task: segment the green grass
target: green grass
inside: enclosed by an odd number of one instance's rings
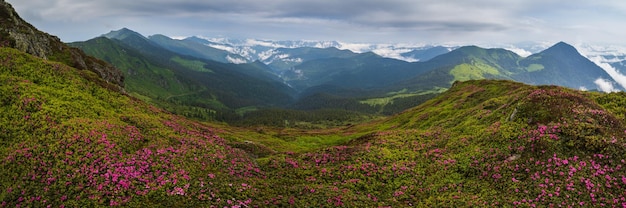
[[[391,95],[404,94],[408,92],[408,89],[406,88],[403,89],[396,92],[388,92],[387,95]]]
[[[247,113],[250,112],[256,111],[259,110],[258,107],[254,106],[247,106],[249,107],[245,107],[237,109],[236,108],[236,113],[241,116],[242,116]]]
[[[383,106],[388,104],[392,104],[394,99],[410,97],[418,95],[419,94],[396,94],[394,95],[389,97],[379,98],[373,98],[361,101],[360,102],[360,103],[365,104],[367,104],[371,106]]]
[[[301,152],[309,152],[313,150],[325,148],[333,146],[337,146],[347,142],[354,138],[350,137],[337,135],[327,135],[325,136],[298,136],[293,142],[297,146],[303,149]]]
[[[205,68],[206,63],[205,63],[201,61],[185,59],[181,59],[183,58],[176,56],[172,58],[172,62],[173,61],[183,66],[193,70],[201,72],[214,73],[212,70]]]
[[[394,100],[401,98],[404,98],[416,96],[430,94],[438,94],[446,91],[448,89],[444,88],[434,88],[436,89],[425,91],[411,93],[407,93],[405,88],[403,91],[387,93],[392,96],[377,98],[372,98],[360,101],[358,102],[363,104],[367,104],[371,106],[384,106],[389,104],[393,104]]]
[[[495,75],[499,75],[498,69],[486,64],[478,62],[479,63],[468,64],[466,63],[455,66],[449,73],[454,76],[454,81],[462,81],[475,80],[484,79],[486,74]]]
[[[540,71],[544,69],[544,66],[540,64],[531,64],[527,67],[527,71],[529,72]]]

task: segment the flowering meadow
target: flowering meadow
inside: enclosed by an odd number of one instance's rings
[[[96,76],[86,71],[79,71],[57,63],[46,62],[11,49],[1,48],[0,98],[0,136],[1,142],[0,207],[82,207],[123,205],[128,206],[165,206],[169,207],[192,206],[247,206],[252,202],[256,188],[248,184],[267,178],[247,152],[230,146],[210,128],[170,114],[130,97],[106,89],[83,77]]]
[[[583,92],[552,86],[530,86],[507,81],[471,81],[455,83],[450,90],[415,108],[385,119],[324,132],[326,139],[336,139],[342,143],[324,142],[316,148],[298,148],[296,143],[280,135],[279,130],[266,129],[262,132],[201,123],[171,114],[131,97],[111,90],[91,72],[77,70],[58,63],[46,61],[6,48],[0,49],[0,207],[90,207],[113,206],[148,207],[429,207],[615,207],[626,206],[626,164],[625,137],[626,94]],[[310,133],[302,131],[300,137],[310,137]]]

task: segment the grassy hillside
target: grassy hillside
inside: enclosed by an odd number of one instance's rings
[[[626,203],[625,139],[626,93],[605,94],[576,91],[554,86],[530,86],[507,81],[477,81],[455,82],[450,90],[419,106],[395,116],[369,123],[334,129],[306,131],[297,129],[237,128],[214,124],[199,123],[166,113],[141,101],[101,87],[92,81],[102,80],[93,72],[71,68],[59,63],[46,61],[12,49],[0,48],[0,158],[0,205],[10,207],[40,207],[49,206],[86,207],[117,205],[136,207],[230,207],[237,206],[346,207],[409,206],[434,207],[519,206],[619,206]]]
[[[124,71],[126,79],[126,90],[133,93],[152,98],[163,98],[174,95],[182,94],[194,91],[199,91],[204,89],[203,87],[183,79],[182,82],[180,77],[175,76],[175,71],[171,70],[166,66],[156,63],[151,62],[137,51],[116,43],[112,40],[103,37],[99,37],[82,43],[74,43],[73,45],[82,49],[87,53],[100,58],[116,66]],[[188,64],[178,57],[172,60],[178,62],[183,62],[180,64]],[[90,44],[93,47],[83,47]]]
[[[71,68],[61,63],[46,61],[10,48],[0,48],[0,147],[0,207],[39,207],[52,206],[87,207],[117,205],[136,207],[227,206],[255,204],[262,204],[262,198],[255,196],[260,190],[253,186],[268,178],[254,159],[284,152],[306,152],[330,145],[337,145],[354,137],[337,135],[330,131],[304,132],[290,129],[272,130],[235,128],[217,124],[201,124],[168,113],[136,99],[98,85],[103,81],[93,72]]]
[[[536,87],[505,81],[472,81],[455,84],[450,91],[418,107],[386,120],[355,127],[349,131],[361,132],[372,131],[369,135],[350,141],[344,146],[336,146],[320,151],[271,158],[265,165],[280,168],[268,169],[276,178],[274,184],[285,184],[285,190],[274,190],[276,194],[287,192],[296,193],[290,201],[286,196],[282,203],[292,202],[301,206],[444,206],[448,207],[499,206],[619,206],[625,202],[623,189],[626,185],[624,165],[624,108],[619,106],[625,102],[624,93],[605,94],[580,92],[558,87],[544,86]]]
[[[226,117],[237,117],[232,111],[239,108],[250,107],[285,105],[291,102],[291,91],[288,87],[264,74],[262,69],[254,63],[243,65],[226,64],[180,55],[157,46],[138,34],[128,32],[123,42],[117,39],[97,38],[83,42],[78,42],[70,44],[83,49],[87,53],[113,64],[124,72],[126,79],[126,89],[133,95],[177,114],[204,120],[222,120]]]
[[[215,134],[215,130],[164,112],[135,99],[106,89],[82,77],[91,77],[98,81],[97,75],[88,71],[80,71],[55,62],[47,62],[12,49],[1,48],[0,84],[0,157],[4,159],[0,163],[0,203],[4,206],[44,207],[50,205],[54,206],[87,207],[112,205],[149,206],[161,205],[169,207],[223,205],[230,203],[247,204],[252,197],[250,190],[240,185],[265,177],[256,164],[246,152],[232,147]],[[188,201],[192,195],[196,200]]]

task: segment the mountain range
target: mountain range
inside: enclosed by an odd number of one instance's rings
[[[561,42],[525,58],[507,49],[487,49],[474,46],[452,47],[433,47],[410,51],[403,54],[419,61],[409,62],[392,58],[383,57],[373,52],[356,53],[350,50],[342,50],[331,46],[339,46],[339,42],[265,42],[249,40],[234,43],[224,39],[220,42],[194,37],[179,40],[160,35],[145,36],[125,28],[110,32],[92,40],[69,44],[83,50],[87,53],[111,63],[125,72],[129,92],[174,112],[184,113],[212,111],[221,118],[236,118],[250,111],[275,107],[307,110],[320,109],[339,109],[370,114],[375,113],[393,114],[417,105],[421,101],[450,87],[453,82],[480,79],[506,79],[537,85],[555,85],[588,90],[605,90],[597,84],[610,84],[615,89],[623,89],[601,68],[583,56],[571,45]],[[129,65],[131,56],[137,64]],[[249,57],[258,57],[257,61],[251,61]],[[229,44],[239,44],[237,48]]]
[[[334,41],[309,41],[305,40],[293,41],[282,41],[251,39],[239,40],[240,39],[217,38],[207,38],[194,36],[181,39],[175,39],[160,35],[149,36],[150,39],[155,39],[155,41],[168,41],[173,45],[195,42],[211,48],[210,50],[219,50],[230,53],[231,57],[237,57],[238,59],[232,59],[224,60],[225,55],[218,56],[215,60],[237,63],[260,61],[269,65],[278,57],[283,57],[287,58],[290,54],[282,52],[283,49],[312,48],[322,49],[331,48],[336,48],[342,50],[348,50],[355,53],[374,52],[384,57],[397,59],[411,62],[420,61],[424,61],[450,51],[458,47],[450,46],[416,45],[390,44],[363,44],[345,43]]]
[[[543,76],[554,77],[555,82],[579,81],[576,88],[594,78],[581,79],[581,75],[606,76],[568,44],[560,43],[528,57],[521,57],[512,51],[465,46],[423,62],[410,63],[382,57],[373,53],[356,53],[352,56],[314,59],[301,63],[327,64],[321,67],[310,66],[307,70],[331,72],[342,69],[322,60],[348,67],[337,74],[329,74],[329,80],[300,92],[288,85],[271,67],[260,61],[246,64],[223,63],[174,52],[132,31],[123,31],[72,45],[82,46],[83,53],[34,28],[19,18],[7,2],[0,0],[0,25],[3,44],[0,48],[0,198],[0,207],[96,207],[113,206],[136,207],[594,207],[604,206],[617,207],[626,205],[626,93],[587,91],[552,85],[527,85],[510,79],[546,80]],[[363,109],[393,100],[397,103],[411,93],[420,98],[406,103],[418,105],[393,115],[363,118],[364,114],[352,111],[332,109],[310,109],[303,111],[278,107],[267,109],[246,109],[239,113],[254,125],[235,126],[215,121],[197,121],[202,115],[219,114],[201,106],[269,104],[275,100],[298,98],[293,105],[313,107],[321,105]],[[392,84],[365,83],[357,90],[358,82],[333,83],[352,71],[359,80],[373,80],[383,75],[377,67],[397,68],[398,73],[417,75]],[[360,99],[353,96],[387,92],[398,87],[386,97]],[[419,91],[425,82],[441,85],[440,91]],[[300,128],[305,121],[318,125],[316,129]],[[324,78],[323,74],[307,72],[310,77]],[[177,115],[161,107],[177,109]],[[379,80],[396,79],[389,75]],[[85,54],[103,57],[103,61]],[[567,76],[556,72],[571,72]]]
[[[229,58],[230,62],[243,63],[243,61],[252,62],[257,60],[263,62],[268,65],[278,65],[273,63],[278,58],[278,63],[298,61],[297,57],[293,58],[287,53],[282,53],[279,49],[311,48],[337,48],[341,50],[349,50],[355,53],[373,52],[381,56],[411,62],[422,62],[461,47],[452,45],[444,46],[421,44],[382,44],[360,43],[348,43],[333,41],[280,41],[249,39],[244,40],[223,38],[207,38],[195,36],[178,40],[189,40],[199,42],[215,49],[220,49],[228,52],[239,58],[235,59]],[[626,53],[626,49],[615,46],[604,46],[581,44],[576,44],[576,48],[584,51],[584,56],[590,59],[594,59],[594,63],[599,65],[608,72],[612,71],[610,67],[611,64],[617,62],[615,58]],[[502,45],[494,44],[490,47],[499,48],[503,48],[514,52],[521,56],[526,57],[535,53],[539,53],[553,45],[553,43],[543,42],[523,42],[511,45]],[[623,73],[611,73],[612,78],[623,76]],[[623,88],[626,81],[622,81],[619,85]],[[285,60],[279,58],[284,56]]]

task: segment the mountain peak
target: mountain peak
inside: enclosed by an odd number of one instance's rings
[[[453,51],[468,53],[474,53],[480,51],[484,51],[485,49],[474,45],[471,45],[467,46],[463,46]]]
[[[145,37],[137,32],[124,27],[125,28],[120,29],[116,31],[111,31],[108,33],[101,36],[111,39],[117,39],[119,40],[124,39],[130,36],[135,36],[140,37],[144,39],[148,39]]]
[[[148,39],[152,40],[156,39],[165,40],[175,40],[170,37],[165,35],[159,34],[153,34],[155,35],[151,35],[147,37]]]
[[[190,36],[192,37],[188,37],[182,40],[184,40],[193,41],[201,43],[205,43],[209,42],[209,41],[203,38],[201,38],[197,36]]]
[[[136,32],[125,27],[124,27],[119,30],[117,31],[122,32]]]
[[[596,82],[599,78],[604,80],[608,80],[612,83],[615,83],[613,78],[603,69],[578,52],[575,47],[564,42],[559,42],[539,53],[531,55],[521,62],[526,66],[539,66],[540,70],[532,71],[533,77],[517,77],[519,81],[536,84],[546,84],[564,86],[576,89],[600,89]]]
[[[555,55],[559,54],[560,55],[571,54],[575,54],[580,55],[580,54],[575,47],[571,45],[561,41],[562,42],[559,42],[547,49],[541,52],[543,54],[551,54]]]

